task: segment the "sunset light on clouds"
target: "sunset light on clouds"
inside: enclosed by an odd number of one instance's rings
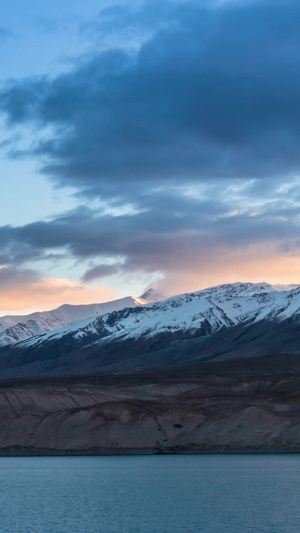
[[[0,49],[7,59],[2,67],[0,109],[1,190],[0,208],[0,268],[1,314],[51,309],[65,303],[85,303],[100,302],[128,295],[139,296],[148,286],[155,286],[165,295],[197,290],[220,283],[247,281],[291,284],[300,282],[300,171],[299,62],[300,44],[298,23],[300,6],[297,1],[208,2],[171,0],[85,2],[73,1],[69,4],[47,0],[19,5],[16,0],[4,0],[0,32]]]
[[[35,311],[36,309],[45,310],[50,310],[59,306],[64,302],[71,304],[87,304],[112,300],[117,298],[117,292],[101,286],[87,287],[77,282],[72,282],[66,279],[24,279],[20,282],[13,277],[12,283],[2,283],[0,278],[1,296],[1,304],[2,308],[0,310],[2,314],[21,314]]]

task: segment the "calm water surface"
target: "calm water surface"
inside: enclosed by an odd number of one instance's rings
[[[300,456],[176,456],[69,458],[0,458],[0,533],[189,533],[196,532],[213,533],[218,532],[247,533],[300,533]]]

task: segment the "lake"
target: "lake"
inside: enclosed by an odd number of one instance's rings
[[[240,533],[298,533],[300,521],[300,455],[201,455],[193,456],[80,457],[52,458],[0,458],[0,533],[196,533],[217,533],[221,532]]]

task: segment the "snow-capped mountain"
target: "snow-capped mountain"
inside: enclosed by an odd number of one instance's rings
[[[251,355],[260,355],[274,351],[280,352],[287,348],[292,351],[300,351],[297,334],[300,322],[300,288],[285,291],[277,289],[266,283],[236,283],[216,287],[173,297],[161,302],[124,308],[92,318],[22,341],[0,350],[0,371],[7,375],[7,367],[18,367],[20,375],[51,373],[84,373],[101,369],[118,370],[122,369],[172,365],[191,361]]]
[[[249,283],[236,283],[211,288],[192,293],[185,294],[169,298],[161,302],[148,304],[142,307],[126,306],[135,309],[128,309],[123,306],[99,317],[86,320],[82,322],[73,323],[70,327],[61,328],[40,337],[29,339],[24,345],[28,346],[46,343],[50,340],[58,339],[71,335],[78,339],[82,339],[91,334],[99,336],[96,342],[103,337],[118,339],[152,337],[162,333],[166,334],[181,332],[185,332],[188,337],[197,336],[199,330],[205,329],[206,335],[210,335],[223,328],[228,328],[242,322],[255,321],[266,319],[277,319],[281,320],[300,315],[300,288],[289,291],[278,291],[272,286],[266,283],[255,284]]]
[[[29,315],[21,316],[8,316],[0,317],[0,346],[10,344],[66,326],[86,319],[91,318],[122,309],[125,307],[133,307],[146,304],[148,302],[142,298],[127,297],[117,300],[99,304],[81,305],[63,305],[54,310],[42,312],[36,312]]]

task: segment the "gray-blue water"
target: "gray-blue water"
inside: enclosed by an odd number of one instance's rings
[[[177,456],[66,458],[0,458],[0,533],[8,533],[201,533],[248,533],[298,533],[300,529],[300,456]]]

